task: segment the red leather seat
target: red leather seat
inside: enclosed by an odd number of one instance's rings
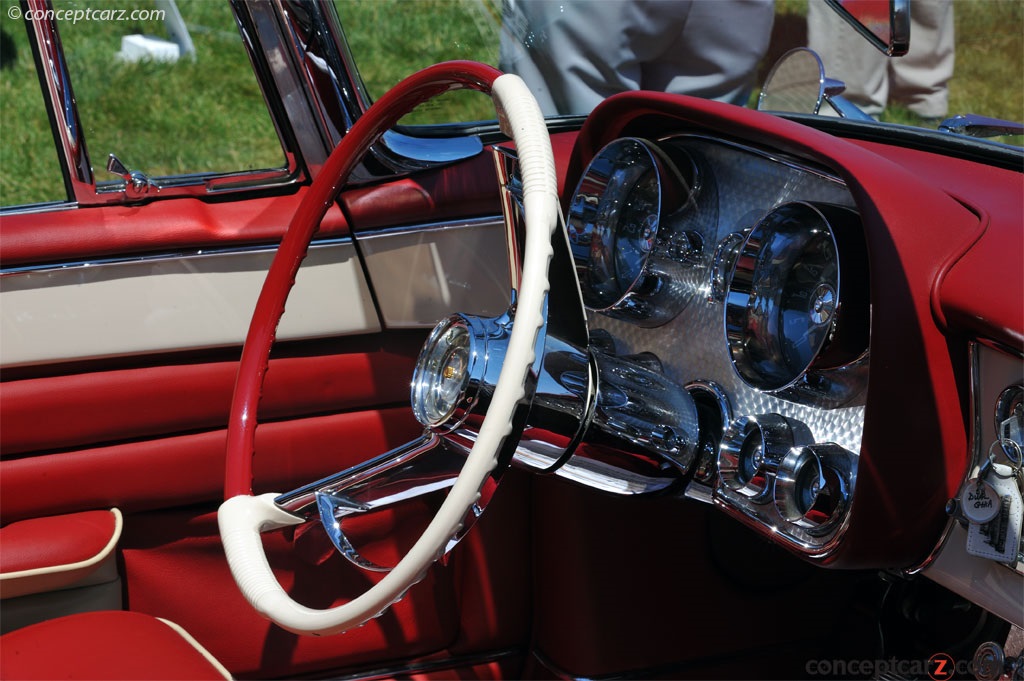
[[[43,622],[13,631],[0,637],[0,676],[4,679],[177,679],[223,679],[231,677],[219,663],[180,627],[148,615],[125,611],[101,611],[73,615]]]

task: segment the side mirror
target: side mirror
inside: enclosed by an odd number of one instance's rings
[[[872,118],[840,95],[846,88],[841,81],[826,77],[822,61],[816,53],[807,48],[800,47],[789,51],[778,60],[768,75],[758,98],[757,109],[765,111],[819,114],[823,102],[827,102],[837,115],[843,118],[872,122]]]
[[[827,4],[852,26],[874,46],[888,56],[902,56],[908,52],[910,40],[910,0],[825,0]]]
[[[790,112],[818,114],[825,95],[825,74],[823,64],[816,53],[803,47],[790,50],[776,62],[766,78],[759,96],[757,106],[758,110],[781,112]]]

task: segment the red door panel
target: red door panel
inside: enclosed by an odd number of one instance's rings
[[[215,511],[222,495],[226,420],[237,368],[238,347],[19,367],[5,369],[0,390],[4,429],[0,445],[0,512],[4,524],[24,519],[116,507],[126,514],[120,550],[126,608],[167,618],[184,626],[237,676],[282,677],[328,669],[381,668],[414,658],[463,655],[525,646],[529,627],[527,478],[511,475],[475,532],[388,614],[353,632],[328,638],[296,637],[267,622],[244,602],[228,571],[216,528]],[[255,465],[256,491],[284,491],[346,468],[412,439],[421,432],[408,407],[408,382],[426,330],[283,343],[274,353],[261,406]],[[4,216],[2,267],[65,263],[132,254],[171,254],[278,241],[305,192],[304,188],[292,195],[213,203],[185,198],[130,207],[82,208],[46,214]],[[490,156],[484,154],[464,164],[380,187],[359,189],[354,205],[363,225],[424,224],[454,217],[493,216],[500,211]],[[355,595],[373,578],[334,553],[318,528],[290,536],[280,533],[267,537],[268,554],[284,587],[305,604],[320,608]],[[406,533],[429,518],[430,508],[418,506],[373,518],[367,536],[376,537],[375,550],[396,554]],[[348,236],[350,222],[339,209],[331,209],[319,233],[326,236]],[[342,305],[346,291],[331,292]]]

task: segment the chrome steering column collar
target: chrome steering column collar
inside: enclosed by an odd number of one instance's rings
[[[541,334],[544,339],[534,377],[534,393],[524,433],[513,459],[526,468],[559,475],[602,490],[625,494],[659,491],[668,487],[691,469],[699,438],[696,405],[687,391],[665,378],[654,355],[620,357],[596,348],[580,348],[554,335],[550,326]],[[455,315],[437,324],[419,357],[411,388],[414,415],[430,431],[443,437],[475,438],[475,428],[485,412],[503,360],[510,320],[508,316],[486,319],[465,315]]]

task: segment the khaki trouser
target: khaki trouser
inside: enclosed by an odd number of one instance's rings
[[[911,36],[909,53],[902,57],[887,57],[868,43],[820,0],[808,0],[808,46],[821,56],[828,76],[845,82],[848,88],[842,95],[859,106],[867,113],[877,116],[889,102],[896,103],[925,118],[942,118],[948,114],[948,83],[953,74],[955,57],[954,42],[954,21],[952,0],[915,0],[911,2]]]

